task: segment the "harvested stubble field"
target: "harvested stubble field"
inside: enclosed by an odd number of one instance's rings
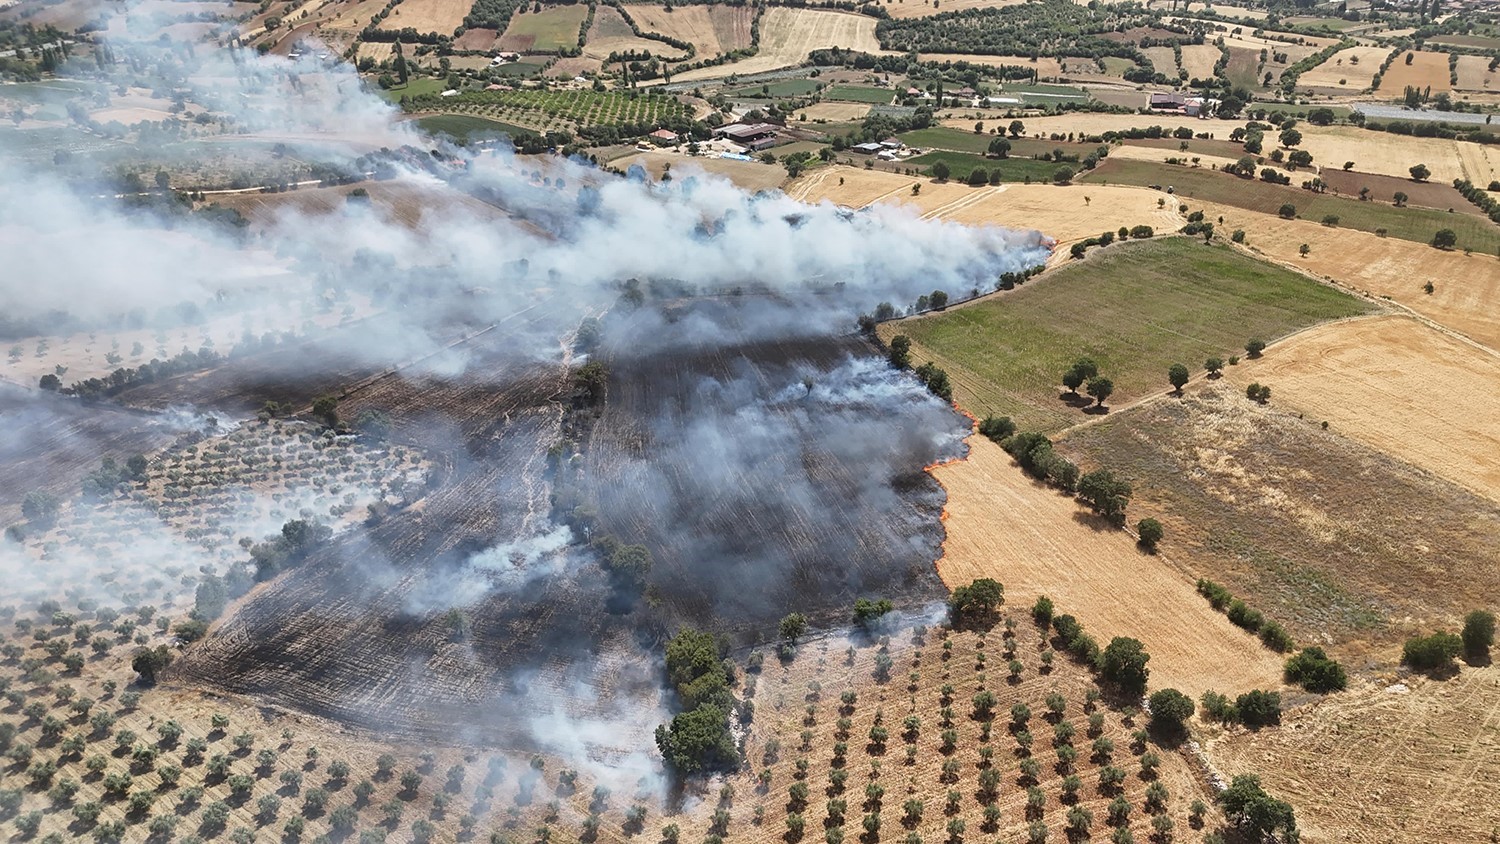
[[[707,59],[749,46],[753,10],[750,6],[690,5],[668,7],[649,5],[630,5],[626,10],[642,30],[657,33],[693,44],[696,49],[695,60]],[[659,44],[657,50],[668,49],[667,45]]]
[[[1241,386],[1255,380],[1272,386],[1278,401],[1317,419],[1327,420],[1333,429],[1500,502],[1500,469],[1493,457],[1500,452],[1500,397],[1493,388],[1500,383],[1500,354],[1470,345],[1407,317],[1393,316],[1317,327],[1276,346],[1276,353],[1230,370],[1230,380]]]
[[[1212,138],[1227,139],[1235,129],[1244,127],[1244,122],[1213,119],[1203,120],[1193,117],[1169,114],[1113,114],[1080,112],[1060,115],[1023,118],[1024,135],[1033,137],[1039,134],[1044,138],[1054,134],[1100,135],[1108,131],[1123,131],[1128,129],[1161,126],[1169,130],[1186,126],[1195,133],[1208,133]],[[963,130],[972,130],[974,120],[971,109],[942,112],[941,125]]]
[[[440,203],[457,204],[479,219],[499,220],[507,217],[503,211],[461,192],[438,189],[417,179],[398,179],[329,187],[309,187],[281,193],[249,193],[217,198],[218,204],[238,211],[248,218],[252,227],[263,228],[296,214],[314,217],[329,214],[348,213],[349,193],[362,188],[367,193],[369,210],[383,220],[414,230],[422,229],[424,216]]]
[[[1463,667],[1456,678],[1439,681],[1416,676],[1404,678],[1403,685],[1371,684],[1288,713],[1281,729],[1229,736],[1209,742],[1208,749],[1215,761],[1228,768],[1252,767],[1260,772],[1267,788],[1295,804],[1305,840],[1379,844],[1391,841],[1488,841],[1500,827],[1500,802],[1494,801],[1493,785],[1500,780],[1500,667]]]
[[[1458,247],[1493,254],[1500,246],[1500,229],[1485,217],[1412,207],[1399,207],[1383,202],[1362,202],[1357,199],[1237,177],[1212,170],[1145,161],[1134,161],[1112,157],[1081,179],[1088,185],[1097,182],[1142,185],[1157,184],[1173,188],[1178,201],[1193,206],[1200,202],[1229,205],[1264,214],[1277,214],[1283,204],[1293,205],[1299,218],[1320,223],[1327,215],[1338,217],[1337,227],[1374,233],[1384,229],[1388,236],[1428,245],[1438,230],[1449,229],[1456,233]]]
[[[1058,449],[1086,465],[1106,465],[1133,483],[1132,517],[1151,515],[1167,526],[1160,559],[1188,583],[1203,577],[1219,582],[1306,644],[1322,644],[1357,668],[1393,665],[1401,638],[1453,625],[1464,612],[1485,602],[1500,583],[1500,509],[1492,502],[1370,446],[1336,420],[1322,430],[1319,415],[1284,393],[1294,389],[1285,379],[1246,374],[1293,350],[1299,337],[1270,347],[1266,360],[1229,367],[1230,378],[1189,387],[1184,397],[1163,396],[1095,424],[1070,429]],[[1257,379],[1274,390],[1269,407],[1246,400],[1242,384]],[[1313,329],[1310,335],[1382,320],[1364,320]]]
[[[1022,229],[1036,229],[1064,243],[1128,225],[1149,224],[1161,230],[1178,228],[1182,223],[1174,208],[1157,208],[1155,192],[1136,188],[1096,186],[1085,189],[1041,184],[1009,184],[999,187],[973,188],[953,181],[942,183],[881,171],[840,166],[821,168],[797,180],[788,189],[789,195],[807,202],[828,201],[851,207],[862,207],[878,201],[909,205],[925,217],[946,219],[971,225],[999,225]],[[920,184],[920,191],[913,196],[912,186]]]
[[[1281,659],[1251,634],[1237,628],[1196,593],[1193,580],[1159,557],[1142,552],[1126,533],[1093,516],[1070,497],[1029,478],[999,446],[975,434],[967,459],[939,466],[932,472],[949,494],[944,518],[948,534],[937,570],[951,588],[981,577],[1003,579],[1010,603],[1027,607],[1040,595],[1049,595],[1060,611],[1074,614],[1101,644],[1118,635],[1140,639],[1150,655],[1151,687],[1175,687],[1196,698],[1207,688],[1227,692],[1280,687]]]
[[[1215,65],[1221,59],[1221,54],[1218,48],[1210,43],[1201,45],[1186,45],[1182,47],[1182,69],[1187,70],[1190,79],[1212,79]]]
[[[837,47],[872,53],[884,53],[875,37],[875,19],[864,15],[800,8],[772,7],[765,11],[759,22],[761,36],[758,53],[752,57],[720,66],[701,68],[674,75],[674,80],[683,82],[724,77],[734,74],[744,75],[790,67],[804,62],[813,50]]]
[[[1210,356],[1229,356],[1254,335],[1269,340],[1321,321],[1365,312],[1368,304],[1277,266],[1187,237],[1109,246],[1083,261],[1072,263],[1008,292],[942,313],[881,325],[882,338],[903,332],[913,339],[913,357],[936,362],[951,374],[957,400],[975,414],[1011,415],[1022,430],[1055,431],[1088,418],[1082,408],[1093,400],[1069,394],[1059,383],[1063,373],[1078,357],[1090,356],[1116,385],[1111,403],[1119,406],[1167,388],[1166,371],[1173,362],[1196,364]]]
[[[523,4],[511,18],[505,31],[495,45],[498,50],[522,52],[552,52],[564,47],[577,46],[578,32],[588,12],[588,7],[580,4],[543,8],[541,12],[528,12]],[[658,50],[664,45],[655,42]]]
[[[1352,126],[1310,127],[1305,123],[1300,128],[1303,133],[1302,147],[1313,154],[1315,163],[1338,168],[1344,161],[1353,161],[1357,170],[1405,178],[1409,177],[1409,168],[1416,164],[1425,164],[1431,171],[1430,181],[1450,184],[1455,178],[1464,178],[1481,185],[1500,177],[1500,152],[1471,142],[1399,135],[1372,131]]]
[[[421,33],[433,33],[450,36],[462,24],[472,5],[468,0],[402,0],[382,25],[390,29],[414,28]],[[573,30],[576,36],[576,21]]]
[[[1500,74],[1489,69],[1490,58],[1484,56],[1470,55],[1459,55],[1457,66],[1458,79],[1454,89],[1464,91],[1494,91],[1500,82]]]
[[[597,60],[604,60],[612,52],[649,52],[653,55],[664,53],[675,56],[679,51],[667,44],[636,36],[618,10],[613,5],[601,5],[595,9],[593,24],[588,33],[583,56]]]
[[[631,166],[640,165],[655,179],[659,179],[666,173],[669,165],[677,178],[696,170],[725,177],[741,188],[750,191],[771,190],[780,186],[786,180],[786,171],[781,164],[770,165],[758,161],[752,162],[706,157],[691,157],[663,152],[643,152],[625,157],[612,162],[613,166],[628,170]]]
[[[877,640],[860,633],[804,643],[790,664],[767,663],[754,682],[755,719],[747,742],[748,768],[770,772],[769,785],[760,788],[749,772],[735,776],[731,827],[750,841],[794,840],[785,832],[788,810],[802,805],[787,798],[793,783],[803,781],[810,795],[800,812],[808,828],[838,827],[848,840],[899,840],[912,832],[926,840],[1025,840],[1031,816],[1040,819],[1053,840],[1066,840],[1067,813],[1075,804],[1091,813],[1094,840],[1108,836],[1108,805],[1116,791],[1100,792],[1098,772],[1109,766],[1127,773],[1118,794],[1132,805],[1127,824],[1139,841],[1148,839],[1152,815],[1143,809],[1150,780],[1142,776],[1140,760],[1149,751],[1161,762],[1155,778],[1169,793],[1164,812],[1186,836],[1188,808],[1195,798],[1210,802],[1211,793],[1184,753],[1136,741],[1133,733],[1144,724],[1101,702],[1087,703],[1100,693],[1088,671],[1059,652],[1047,668],[1042,655],[1055,646],[1021,610],[1013,610],[1014,639],[1004,637],[1001,625],[981,633],[924,627],[895,630]],[[1038,736],[1029,750],[1021,751],[1009,713],[1015,703],[1027,706],[1026,733]],[[1076,762],[1062,767],[1052,746],[1057,724],[1067,722],[1075,736],[1055,746],[1076,747]],[[996,696],[993,721],[976,716],[971,699],[982,690]],[[1027,816],[1027,787],[1039,788],[1044,800],[1040,813]],[[995,795],[987,794],[979,779],[988,767],[1001,774]],[[1076,801],[1062,798],[1064,777],[1072,775],[1080,780]],[[890,679],[877,679],[876,655],[891,660]],[[1045,706],[1049,694],[1062,695],[1063,711],[1055,715]],[[1027,758],[1041,765],[1036,781],[1020,771]],[[1006,667],[1012,653],[1022,669],[1016,680],[1009,680]],[[856,832],[871,815],[879,821],[876,835]],[[762,822],[747,823],[750,805],[765,809]],[[982,812],[988,804],[1000,810],[996,822],[987,823]],[[889,732],[885,741],[871,742],[870,733],[876,726]],[[1106,755],[1092,756],[1093,743],[1106,738]],[[1223,821],[1212,812],[1206,818],[1208,829],[1217,828]],[[948,832],[954,819],[965,826],[957,836]],[[951,729],[952,746],[945,748],[941,733]],[[793,769],[805,759],[806,775]],[[1088,720],[1100,715],[1097,730]]]
[[[1408,86],[1423,91],[1430,89],[1433,95],[1451,90],[1448,54],[1425,51],[1403,51],[1391,64],[1383,76],[1377,94],[1383,97],[1400,98]],[[1409,65],[1406,60],[1409,54],[1413,60]]]
[[[1298,78],[1298,88],[1329,89],[1342,92],[1357,93],[1371,87],[1374,75],[1378,72],[1383,61],[1392,51],[1386,47],[1356,46],[1339,51],[1322,64],[1301,74]]]
[[[919,58],[925,62],[966,62],[973,65],[1022,67],[1034,70],[1040,79],[1053,78],[1062,75],[1063,69],[1058,59],[1049,57],[1040,57],[1033,59],[1027,56],[1005,56],[970,54],[922,53]]]
[[[806,122],[816,123],[820,121],[832,121],[837,122],[862,120],[870,113],[871,105],[855,103],[816,103],[799,111],[794,119],[801,121],[805,115]]]

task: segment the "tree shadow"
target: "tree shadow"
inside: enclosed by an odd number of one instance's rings
[[[1093,416],[1104,416],[1110,414],[1110,408],[1104,405],[1094,404],[1085,408],[1081,411],[1085,414]]]
[[[1086,407],[1093,404],[1094,400],[1091,397],[1069,391],[1064,391],[1058,394],[1059,400],[1073,407],[1080,408]]]

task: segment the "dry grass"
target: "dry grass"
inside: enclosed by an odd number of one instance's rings
[[[1398,56],[1382,77],[1378,93],[1382,97],[1400,98],[1408,86],[1423,90],[1430,88],[1433,94],[1451,90],[1448,54],[1424,51],[1408,51]],[[1411,65],[1405,62],[1407,54],[1412,57]]]
[[[884,7],[891,17],[897,19],[915,18],[956,11],[961,11],[970,9],[997,8],[1019,4],[1025,0],[887,0]]]
[[[1301,74],[1297,85],[1302,88],[1320,88],[1333,89],[1353,94],[1368,89],[1371,85],[1374,74],[1378,72],[1381,64],[1390,52],[1390,48],[1358,46],[1339,51],[1322,64]]]
[[[660,178],[669,163],[675,177],[681,177],[694,170],[699,170],[723,176],[747,191],[771,190],[778,187],[786,180],[786,172],[783,166],[708,157],[696,158],[662,152],[646,152],[625,157],[611,162],[612,166],[627,169],[634,164],[641,164],[655,178]]]
[[[674,7],[669,12],[664,6],[646,5],[630,6],[628,12],[643,30],[668,36],[693,44],[697,51],[695,61],[718,56],[737,46],[733,44],[726,46],[720,42],[719,33],[712,16],[712,7],[705,5],[687,5]]]
[[[1102,463],[1133,482],[1132,517],[1153,516],[1167,526],[1162,557],[1186,579],[1209,577],[1287,628],[1298,642],[1325,645],[1354,671],[1394,664],[1404,636],[1456,623],[1463,612],[1486,603],[1500,585],[1500,510],[1495,503],[1367,445],[1335,418],[1328,431],[1285,391],[1295,389],[1284,379],[1268,376],[1261,364],[1295,353],[1297,338],[1273,345],[1264,360],[1230,367],[1228,379],[1189,386],[1184,397],[1166,395],[1099,422],[1069,430],[1058,449],[1084,465]],[[1269,406],[1246,400],[1242,384],[1253,378],[1273,387]],[[1307,336],[1384,320],[1376,319],[1311,330]]]
[[[1150,47],[1143,50],[1155,69],[1170,79],[1176,78],[1179,67],[1176,61],[1175,54],[1171,47]]]
[[[383,25],[390,29],[413,28],[420,32],[429,32],[450,36],[461,24],[473,5],[467,0],[405,0],[394,9]]]
[[[576,47],[578,31],[587,14],[588,7],[576,4],[549,8],[544,7],[541,12],[527,12],[513,15],[505,31],[496,43],[496,49],[523,52],[534,50],[541,51],[554,51],[562,47]]]
[[[664,43],[637,37],[614,6],[604,5],[596,8],[593,24],[589,31],[584,49],[584,56],[602,62],[611,52],[648,51],[655,55],[665,50],[672,54],[678,52]]]
[[[1213,77],[1214,67],[1221,57],[1221,53],[1217,47],[1211,44],[1187,45],[1182,47],[1182,68],[1187,70],[1189,78],[1208,79]]]
[[[1118,635],[1141,639],[1149,653],[1153,688],[1174,687],[1194,696],[1209,688],[1222,691],[1280,687],[1281,660],[1251,635],[1233,626],[1197,594],[1192,581],[1158,557],[1140,551],[1129,535],[1094,518],[1070,498],[1028,478],[999,446],[978,435],[970,438],[969,459],[936,468],[933,473],[949,493],[945,515],[948,537],[937,569],[950,588],[984,576],[1003,581],[1010,603],[1028,607],[1042,593],[1052,597],[1062,612],[1073,613],[1101,644]]]
[[[1500,451],[1500,396],[1493,387],[1500,383],[1500,355],[1473,347],[1409,318],[1396,316],[1327,325],[1301,334],[1277,346],[1274,354],[1230,370],[1230,381],[1242,386],[1253,380],[1272,386],[1277,403],[1293,407],[1316,419],[1327,420],[1334,429],[1500,502],[1500,464],[1493,459]]]
[[[827,102],[814,104],[800,110],[793,120],[800,122],[805,118],[808,122],[824,121],[841,122],[862,120],[872,110],[869,104]]]
[[[1028,56],[1003,56],[933,53],[921,53],[921,61],[950,62],[964,61],[971,64],[987,66],[1015,66],[1035,69],[1041,78],[1056,77],[1062,74],[1062,67],[1058,59],[1049,57],[1040,57],[1034,61]]]
[[[1054,133],[1066,134],[1072,132],[1087,135],[1098,135],[1108,131],[1120,131],[1137,127],[1160,126],[1169,129],[1185,126],[1197,133],[1208,133],[1217,139],[1226,139],[1233,130],[1244,126],[1243,121],[1209,120],[1170,114],[1129,114],[1073,113],[1055,116],[1024,118],[1025,135],[1032,136],[1041,133],[1044,137]],[[972,130],[974,120],[966,115],[973,113],[971,108],[959,112],[945,113],[942,125],[968,130]]]
[[[1295,804],[1304,841],[1376,844],[1393,841],[1489,841],[1500,826],[1500,802],[1495,801],[1493,785],[1500,780],[1500,667],[1464,668],[1458,677],[1443,682],[1411,677],[1404,680],[1409,692],[1388,688],[1383,684],[1370,685],[1291,712],[1280,729],[1234,735],[1209,743],[1208,752],[1225,770],[1258,772],[1267,788]]]
[[[1329,166],[1341,166],[1344,161],[1354,161],[1356,170],[1409,178],[1409,167],[1422,162],[1431,170],[1430,181],[1451,183],[1453,179],[1463,177],[1482,185],[1496,177],[1500,158],[1495,153],[1468,142],[1397,135],[1381,132],[1374,132],[1351,126],[1311,127],[1304,123],[1299,128],[1303,133],[1302,147],[1312,153],[1316,162]]]
[[[1470,55],[1460,55],[1456,68],[1458,79],[1455,89],[1465,91],[1493,91],[1500,82],[1500,75],[1488,69],[1490,59],[1484,56]]]
[[[817,169],[790,186],[789,194],[808,202],[826,201],[857,208],[876,202],[910,204],[928,218],[939,218],[972,225],[987,224],[1039,230],[1063,242],[1096,235],[1101,232],[1144,223],[1162,230],[1181,226],[1175,207],[1157,208],[1158,192],[1139,188],[1104,186],[1069,186],[1009,184],[995,187],[972,188],[956,183],[936,183],[924,178],[840,166]],[[919,195],[911,195],[911,186],[921,184]]]
[[[750,58],[716,67],[702,68],[674,75],[674,80],[683,82],[723,77],[732,74],[744,75],[788,67],[804,62],[812,50],[839,47],[874,53],[883,53],[875,36],[875,19],[864,15],[808,9],[773,7],[766,11],[760,21],[761,40],[758,54]]]

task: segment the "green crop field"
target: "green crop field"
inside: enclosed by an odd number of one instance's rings
[[[903,332],[914,340],[914,358],[934,361],[949,372],[956,386],[956,398],[976,415],[1010,415],[1022,429],[1055,431],[1086,419],[1081,410],[1061,399],[1061,376],[1077,357],[1090,356],[1116,387],[1109,404],[1119,405],[1169,387],[1166,370],[1179,361],[1200,375],[1207,357],[1243,354],[1243,344],[1253,336],[1269,341],[1307,325],[1366,312],[1369,304],[1300,275],[1224,247],[1204,245],[1196,239],[1173,237],[1113,246],[1036,279],[1011,292],[969,306],[882,326],[882,336]]]
[[[404,97],[413,97],[438,94],[447,88],[446,79],[423,77],[412,77],[406,86],[396,86],[389,89],[376,89],[380,96],[391,102],[398,102]]]
[[[1202,168],[1190,168],[1151,162],[1111,159],[1084,178],[1090,182],[1144,186],[1154,184],[1171,186],[1183,200],[1198,199],[1275,215],[1283,204],[1293,204],[1300,218],[1319,221],[1330,215],[1339,217],[1339,226],[1369,232],[1384,230],[1388,236],[1429,244],[1435,232],[1445,228],[1455,231],[1458,247],[1494,254],[1500,247],[1500,229],[1485,218],[1470,214],[1453,214],[1431,209],[1403,207],[1320,194],[1298,188],[1245,179]]]
[[[1066,166],[1076,171],[1078,164],[1062,164],[1025,158],[992,159],[970,154],[946,151],[935,151],[911,158],[909,162],[923,168],[924,173],[930,174],[930,167],[940,161],[946,162],[950,169],[950,181],[965,181],[973,169],[982,167],[988,174],[998,170],[1002,173],[1001,181],[1010,182],[1043,182],[1050,181],[1059,167]]]
[[[816,79],[795,78],[736,88],[726,92],[729,96],[742,97],[797,97],[806,96],[817,91],[820,84]]]
[[[894,92],[888,89],[842,85],[832,86],[823,97],[828,100],[875,104],[890,104],[894,97]]]
[[[975,153],[985,153],[994,136],[987,134],[977,134],[956,129],[943,127],[932,127],[899,134],[898,138],[909,146],[923,148],[929,148]]]
[[[552,52],[564,47],[572,47],[578,44],[579,29],[587,13],[587,5],[570,5],[548,8],[540,12],[513,15],[504,35],[508,40],[519,40],[524,44],[526,39],[532,39],[524,50],[528,52]]]
[[[450,114],[425,116],[417,119],[416,123],[429,134],[444,134],[461,143],[466,143],[472,138],[480,138],[503,134],[513,136],[530,130],[504,123],[470,115]]]

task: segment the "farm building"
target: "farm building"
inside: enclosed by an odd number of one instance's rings
[[[899,150],[905,147],[903,142],[896,138],[892,137],[880,141],[879,144],[884,150]]]
[[[677,133],[666,129],[659,129],[649,134],[649,138],[655,143],[662,145],[672,145],[677,143],[679,137]]]
[[[877,155],[886,149],[879,143],[873,142],[868,142],[855,145],[851,147],[852,152],[868,155]]]
[[[735,124],[723,127],[715,131],[715,137],[726,139],[743,146],[749,150],[756,151],[766,149],[781,142],[776,133],[776,126],[764,123],[756,124]]]
[[[1149,109],[1156,111],[1184,111],[1186,107],[1186,98],[1181,94],[1173,92],[1155,93],[1150,94]]]

